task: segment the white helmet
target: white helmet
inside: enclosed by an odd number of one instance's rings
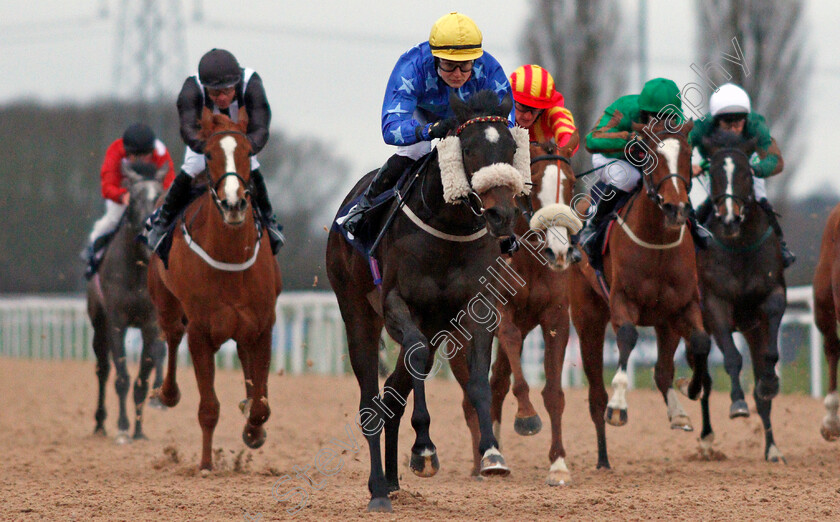
[[[736,113],[751,113],[751,105],[749,95],[740,87],[731,83],[726,83],[711,95],[709,102],[710,113],[714,116]]]

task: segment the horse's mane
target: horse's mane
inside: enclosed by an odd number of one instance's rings
[[[743,135],[736,133],[720,129],[716,129],[713,133],[708,136],[709,144],[716,148],[723,149],[737,149],[748,140]]]
[[[211,125],[203,125],[203,121],[199,121],[200,126],[199,135],[202,140],[206,140],[210,135],[217,131],[221,131],[233,129],[237,126],[229,117],[223,114],[213,114],[210,121]]]
[[[474,116],[493,115],[497,113],[501,104],[500,104],[498,96],[493,90],[482,90],[477,92],[467,101],[467,105],[474,115]]]

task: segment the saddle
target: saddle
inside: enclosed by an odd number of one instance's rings
[[[351,236],[344,228],[337,223],[355,206],[362,197],[361,194],[353,198],[341,208],[332,224],[332,228],[343,236],[345,240],[366,258],[370,258],[370,250],[382,230],[383,223],[387,218],[386,210],[390,207],[393,200],[397,198],[403,188],[411,177],[425,163],[422,158],[402,173],[394,188],[388,189],[373,199],[371,207],[366,213],[357,233]]]

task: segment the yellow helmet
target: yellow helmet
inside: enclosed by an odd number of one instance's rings
[[[436,57],[454,61],[465,61],[474,60],[482,56],[482,34],[473,20],[466,15],[456,12],[452,12],[436,20],[431,30],[429,39],[432,55]]]

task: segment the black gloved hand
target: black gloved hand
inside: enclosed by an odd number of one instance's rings
[[[630,141],[630,146],[626,149],[626,153],[631,162],[635,164],[644,162],[647,156],[647,152],[641,143],[636,140]]]
[[[430,141],[431,139],[444,138],[451,131],[455,129],[457,123],[452,119],[444,119],[418,128],[418,139],[422,139],[424,141]]]

